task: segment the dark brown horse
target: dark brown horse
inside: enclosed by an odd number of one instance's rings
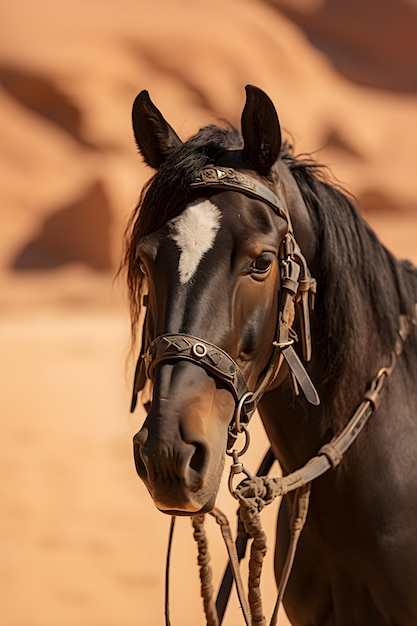
[[[147,382],[151,390],[148,416],[133,441],[136,467],[158,509],[172,515],[189,515],[209,511],[215,503],[226,451],[239,429],[257,405],[275,455],[286,475],[301,467],[346,426],[380,369],[390,373],[381,395],[381,404],[338,466],[313,482],[309,512],[284,598],[285,608],[293,625],[342,626],[417,625],[417,339],[415,330],[417,271],[408,263],[397,261],[377,239],[345,195],[325,181],[317,165],[293,157],[289,145],[282,142],[279,122],[273,103],[260,89],[248,86],[241,133],[231,127],[208,126],[184,144],[143,91],[132,107],[135,138],[144,160],[157,171],[144,190],[128,229],[126,257],[134,331],[145,299],[146,309],[141,352],[136,372],[134,398]],[[279,579],[288,542],[284,508],[277,527],[276,574]]]

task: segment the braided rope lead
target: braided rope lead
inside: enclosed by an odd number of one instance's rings
[[[253,539],[250,552],[248,582],[248,597],[252,619],[252,626],[267,626],[263,612],[260,584],[263,561],[267,551],[266,535],[262,528],[258,512],[249,507],[241,510],[240,514],[245,526],[246,531],[251,535]]]
[[[210,557],[208,549],[208,541],[204,526],[205,515],[198,515],[192,518],[192,523],[194,531],[193,535],[198,547],[198,561],[201,585],[201,592],[207,624],[207,626],[219,626],[218,616],[214,600],[214,591],[212,583],[212,572],[210,564]]]
[[[246,532],[252,537],[253,541],[251,547],[249,566],[248,589],[248,596],[252,619],[252,626],[266,626],[266,621],[264,616],[261,596],[260,585],[263,561],[267,551],[267,544],[266,535],[262,528],[260,517],[260,513],[264,506],[272,502],[275,497],[280,494],[273,491],[265,481],[253,477],[249,481],[244,481],[237,487],[236,494],[240,503],[240,516],[244,524]]]

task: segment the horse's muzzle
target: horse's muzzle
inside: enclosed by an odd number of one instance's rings
[[[147,487],[154,502],[158,509],[164,512],[172,514],[195,514],[213,507],[214,503],[208,479],[208,472],[210,456],[210,449],[208,443],[202,436],[196,437],[193,442],[188,443],[180,439],[168,445],[165,441],[152,442],[148,436],[147,428],[143,427],[133,438],[136,471]]]

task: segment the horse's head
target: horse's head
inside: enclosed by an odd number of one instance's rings
[[[313,284],[294,236],[287,202],[302,206],[295,188],[284,184],[286,174],[277,162],[281,147],[281,132],[275,108],[267,95],[255,87],[247,87],[247,98],[242,117],[242,135],[233,129],[210,127],[183,144],[144,91],[136,98],[133,109],[133,125],[137,144],[145,160],[157,173],[146,189],[133,219],[127,249],[128,273],[135,320],[140,298],[146,293],[146,315],[142,338],[142,347],[135,378],[134,401],[148,378],[152,384],[152,397],[147,418],[134,439],[135,467],[159,509],[172,514],[193,514],[210,510],[214,505],[222,472],[226,448],[239,426],[253,410],[261,392],[279,383],[284,368],[277,374],[283,360],[282,349],[291,344],[295,300],[299,300],[308,318],[305,297]],[[301,230],[308,218],[304,208],[293,216]],[[308,322],[303,325],[305,356],[309,358]]]

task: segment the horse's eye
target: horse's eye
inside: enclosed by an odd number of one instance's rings
[[[263,253],[255,259],[251,265],[251,274],[263,275],[267,273],[270,269],[272,264],[272,257],[270,253]]]
[[[147,276],[148,275],[148,271],[145,264],[140,257],[136,261],[137,266],[143,275]]]

